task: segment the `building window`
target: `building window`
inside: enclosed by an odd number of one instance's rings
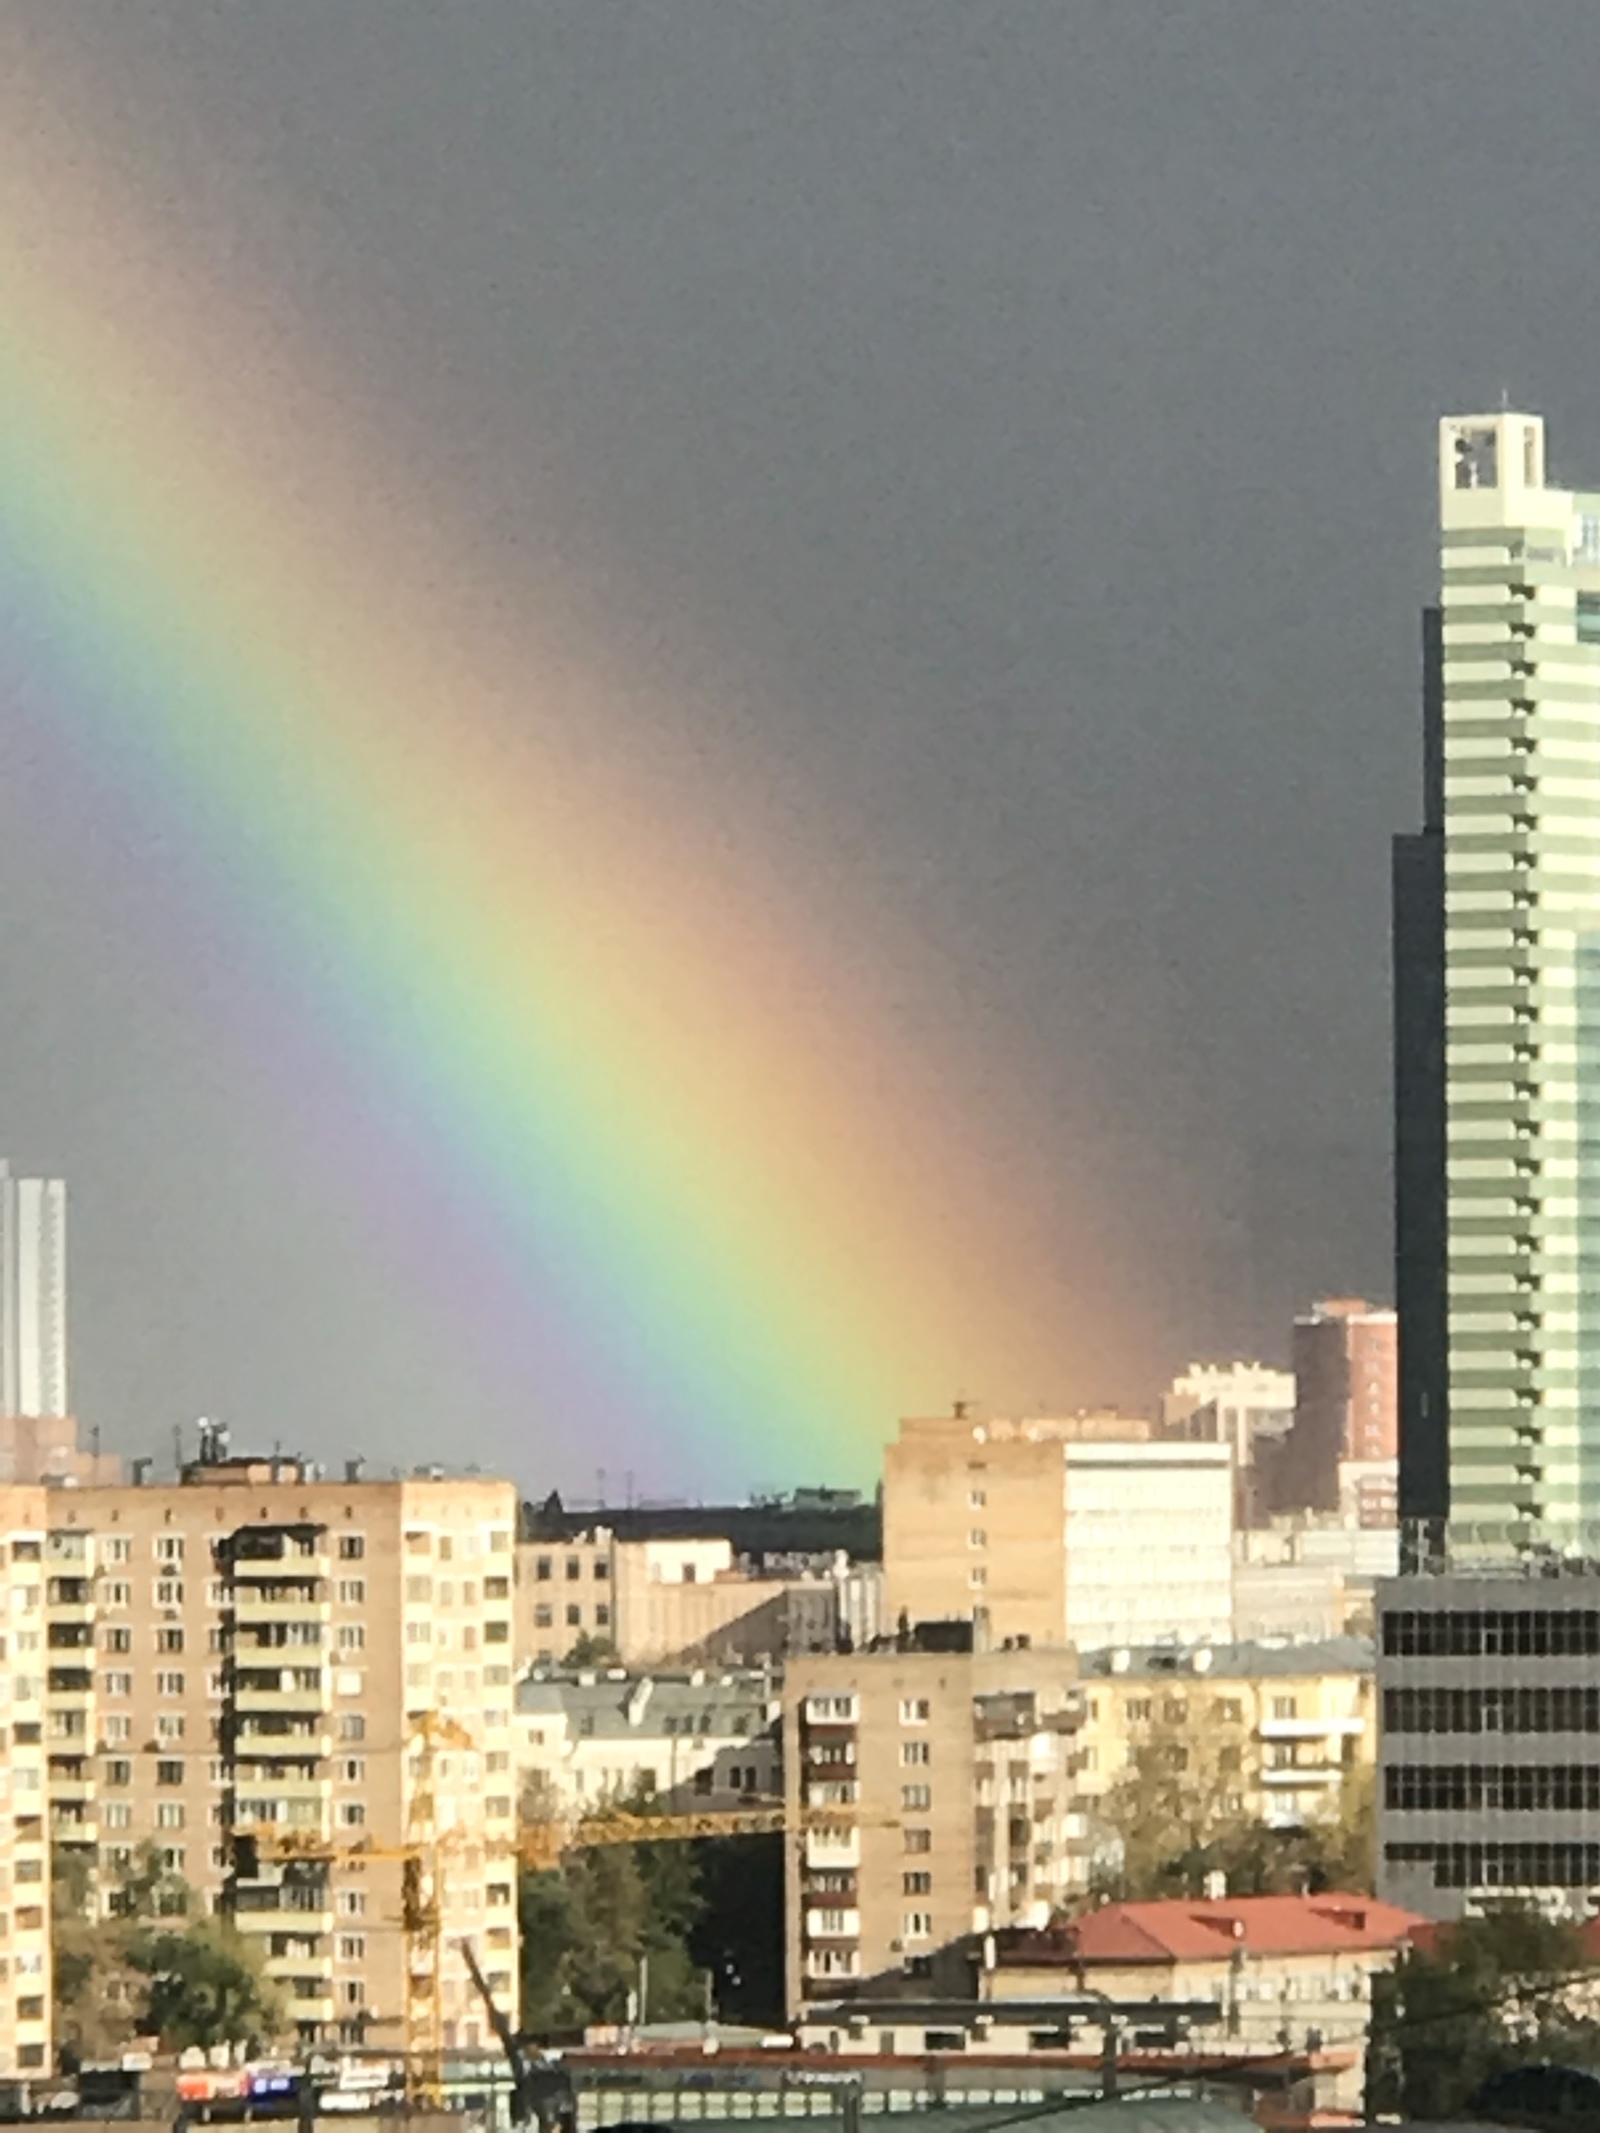
[[[570,1604],[566,1607],[565,1615],[568,1626],[576,1627],[581,1625],[581,1607],[576,1604]]]
[[[362,1624],[340,1624],[337,1634],[338,1648],[342,1651],[359,1651],[365,1649],[365,1630]]]
[[[364,1916],[366,1912],[366,1891],[351,1889],[345,1889],[337,1892],[336,1909],[339,1916],[354,1917]]]
[[[156,1819],[158,1829],[177,1829],[184,1827],[184,1809],[181,1802],[163,1802],[158,1803]]]
[[[118,1744],[127,1742],[131,1737],[131,1718],[125,1715],[108,1715],[103,1719],[104,1735],[107,1744]]]
[[[338,1583],[338,1596],[340,1604],[356,1606],[365,1605],[366,1589],[365,1579],[341,1579]]]
[[[338,1737],[346,1741],[359,1741],[365,1739],[365,1717],[360,1713],[340,1713],[338,1720]]]
[[[1147,1697],[1129,1700],[1126,1709],[1126,1713],[1129,1723],[1140,1724],[1149,1722],[1152,1715],[1152,1702]]]
[[[177,1627],[161,1627],[156,1630],[156,1650],[160,1653],[181,1653],[184,1649],[184,1631]]]
[[[365,1554],[365,1540],[363,1535],[356,1533],[346,1533],[339,1536],[337,1556],[342,1560],[347,1561],[361,1560]]]
[[[901,1754],[901,1764],[908,1766],[927,1765],[931,1759],[931,1744],[925,1740],[910,1740],[902,1743]]]
[[[1238,1699],[1226,1698],[1220,1701],[1218,1708],[1218,1716],[1221,1723],[1237,1725],[1242,1722],[1242,1705]]]
[[[184,1557],[184,1539],[180,1536],[157,1536],[154,1545],[154,1551],[157,1561],[163,1564],[181,1564]]]
[[[986,1507],[986,1491],[981,1488],[974,1488],[969,1490],[968,1497],[968,1506],[972,1509],[982,1509]]]
[[[1298,1699],[1292,1695],[1282,1695],[1271,1698],[1271,1716],[1278,1720],[1292,1720],[1298,1715]]]
[[[985,1528],[971,1528],[969,1532],[967,1538],[969,1548],[981,1550],[987,1548],[987,1534]]]
[[[986,1586],[987,1580],[987,1571],[985,1566],[976,1565],[969,1569],[968,1577],[969,1587],[976,1589]]]
[[[341,1961],[364,1961],[366,1953],[366,1939],[364,1935],[341,1935],[338,1939],[338,1956]]]
[[[356,1757],[344,1759],[341,1764],[341,1778],[344,1783],[358,1783],[363,1781],[365,1773],[365,1758]]]
[[[909,1784],[902,1787],[902,1807],[908,1809],[928,1809],[931,1803],[931,1788],[925,1784]]]
[[[156,1676],[157,1694],[163,1696],[180,1697],[185,1694],[185,1675],[180,1672],[158,1672]]]
[[[338,1813],[339,1826],[346,1828],[352,1828],[364,1826],[366,1820],[364,1803],[357,1801],[344,1801],[339,1804]]]
[[[185,1766],[182,1760],[163,1760],[156,1761],[156,1783],[161,1786],[181,1786],[184,1781]]]
[[[932,1883],[931,1871],[926,1870],[913,1870],[902,1874],[902,1893],[909,1896],[927,1895],[931,1893]]]
[[[155,1588],[155,1605],[165,1607],[181,1607],[184,1602],[184,1587],[182,1581],[170,1579],[158,1579]]]
[[[932,1831],[927,1828],[908,1828],[903,1831],[903,1850],[909,1854],[926,1854],[932,1851]]]
[[[535,1575],[537,1582],[549,1582],[553,1575],[553,1558],[548,1555],[541,1555],[535,1558]]]
[[[928,1723],[930,1715],[930,1700],[925,1698],[907,1698],[901,1700],[899,1708],[900,1723],[904,1725]]]
[[[933,1923],[931,1914],[919,1910],[907,1912],[903,1916],[902,1937],[907,1940],[924,1940],[932,1937]]]
[[[185,1719],[182,1713],[163,1712],[156,1715],[156,1732],[158,1739],[167,1740],[182,1739],[185,1731]]]
[[[100,1552],[102,1562],[106,1565],[121,1565],[129,1562],[131,1551],[129,1539],[123,1537],[102,1540]]]
[[[109,1626],[102,1629],[100,1640],[103,1650],[115,1654],[127,1654],[131,1652],[132,1639],[130,1628],[123,1626]]]

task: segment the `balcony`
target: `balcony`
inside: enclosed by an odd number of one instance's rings
[[[805,1832],[803,1840],[803,1855],[805,1867],[815,1869],[859,1869],[861,1857],[861,1836],[859,1828],[812,1829]]]
[[[809,1782],[806,1787],[806,1805],[812,1809],[848,1808],[859,1804],[859,1784],[853,1780],[829,1779]]]
[[[1263,1717],[1257,1730],[1262,1739],[1272,1741],[1314,1740],[1328,1738],[1360,1738],[1367,1729],[1367,1721],[1360,1717]]]
[[[1260,1773],[1261,1782],[1268,1787],[1299,1788],[1310,1786],[1329,1786],[1337,1784],[1344,1774],[1342,1765],[1322,1762],[1314,1764],[1295,1764],[1277,1765],[1263,1768]]]
[[[808,1909],[805,1913],[805,1936],[808,1941],[834,1940],[857,1941],[860,1936],[860,1913],[858,1909],[830,1907]]]

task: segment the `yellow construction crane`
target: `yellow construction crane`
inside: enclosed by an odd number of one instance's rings
[[[414,2101],[436,2103],[441,2096],[443,2063],[443,1889],[450,1851],[476,1845],[487,1856],[513,1857],[533,1869],[555,1869],[566,1854],[598,1847],[898,1825],[899,1816],[864,1812],[854,1802],[821,1808],[795,1807],[768,1795],[737,1808],[654,1813],[636,1808],[602,1806],[571,1820],[544,1818],[524,1823],[515,1834],[492,1834],[476,1823],[439,1826],[434,1763],[439,1748],[475,1749],[478,1744],[465,1728],[445,1714],[429,1711],[412,1720],[411,1784],[404,1839],[396,1845],[363,1839],[347,1843],[262,1823],[233,1831],[262,1862],[399,1862],[402,1872],[400,1924],[404,1934],[404,2025],[407,2095]]]

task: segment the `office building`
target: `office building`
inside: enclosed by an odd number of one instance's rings
[[[8,1416],[64,1417],[69,1413],[67,1358],[66,1237],[66,1187],[62,1180],[14,1177],[7,1163],[0,1159],[0,1412]]]
[[[1119,1416],[979,1420],[963,1409],[948,1417],[905,1420],[886,1451],[884,1485],[885,1611],[890,1623],[964,1619],[973,1623],[979,1646],[1019,1640],[1045,1645],[1223,1638],[1232,1632],[1233,1457],[1227,1443],[1154,1440],[1149,1424]]]
[[[808,1824],[786,1852],[787,1973],[791,2006],[886,1990],[933,1996],[971,1992],[970,1936],[1000,1925],[1042,1922],[1082,1877],[1082,1828],[1075,1811],[1075,1742],[1083,1711],[1074,1653],[1057,1651],[883,1651],[798,1659],[785,1670],[783,1759],[786,1800],[794,1821]]]
[[[659,1671],[633,1675],[621,1668],[525,1678],[518,1688],[515,1711],[515,1767],[524,1817],[571,1823],[589,1810],[648,1797],[664,1812],[723,1811],[753,1800],[775,1801],[780,1791],[780,1703],[773,1675],[765,1669]]]
[[[46,1732],[51,1722],[46,1693],[46,1575],[47,1499],[42,1487],[0,1486],[0,1789],[0,2076],[47,2073],[52,2066],[51,1887]]]
[[[1407,1517],[1451,1521],[1480,1550],[1568,1544],[1600,1510],[1600,1344],[1584,1238],[1594,1218],[1595,1173],[1583,1125],[1596,1056],[1594,925],[1600,910],[1600,757],[1594,737],[1600,702],[1600,496],[1548,485],[1541,419],[1505,410],[1440,424],[1441,603],[1425,634],[1424,830],[1398,844],[1395,876],[1397,1269],[1404,1410],[1400,1507]]]
[[[1434,1918],[1459,1917],[1494,1897],[1521,1896],[1582,1921],[1600,1906],[1600,1578],[1584,1563],[1556,1575],[1532,1577],[1504,1564],[1472,1571],[1413,1576],[1385,1583],[1379,1590],[1379,1684],[1382,1718],[1379,1775],[1379,1893]]]
[[[1292,1425],[1272,1454],[1268,1492],[1273,1513],[1305,1512],[1337,1514],[1361,1524],[1395,1523],[1395,1466],[1398,1444],[1397,1322],[1394,1310],[1374,1307],[1358,1297],[1321,1300],[1294,1322],[1293,1339],[1295,1398]]]
[[[382,2046],[476,2043],[488,2035],[458,1951],[468,1936],[502,1999],[515,1994],[516,1959],[512,1600],[516,1498],[511,1483],[480,1479],[326,1480],[297,1460],[234,1458],[214,1428],[178,1483],[50,1492],[51,1557],[50,1781],[61,1827],[73,1802],[98,1846],[100,1901],[146,1839],[204,1899],[262,1941],[269,1973],[283,1982],[301,2036]],[[442,1976],[402,1931],[402,1851],[410,1846],[422,1881],[441,1887]]]

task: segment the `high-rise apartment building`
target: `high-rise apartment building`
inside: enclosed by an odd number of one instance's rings
[[[1600,1514],[1600,1298],[1589,1235],[1600,1207],[1600,1161],[1589,1120],[1600,1039],[1600,496],[1548,485],[1542,420],[1507,410],[1448,419],[1440,426],[1441,603],[1425,639],[1425,828],[1396,849],[1397,1258],[1403,1378],[1402,1512],[1470,1529],[1483,1549],[1567,1543]]]
[[[8,1416],[62,1417],[68,1415],[66,1251],[66,1187],[62,1180],[14,1177],[7,1163],[0,1159],[0,1412]]]
[[[513,2004],[517,1963],[512,1606],[516,1496],[511,1483],[473,1478],[323,1479],[296,1460],[230,1458],[217,1432],[177,1484],[59,1490],[49,1493],[47,1748],[57,1842],[87,1835],[97,1844],[101,1900],[145,1840],[208,1901],[262,1942],[269,1972],[283,1982],[301,2035],[398,2048],[405,2040],[470,2045],[487,2035],[458,1948],[469,1937],[503,2005]],[[408,1848],[414,1892],[432,1881],[440,1904],[439,1961],[402,1931]]]
[[[1018,1639],[1044,1645],[1225,1638],[1232,1633],[1232,1451],[1226,1443],[1152,1440],[1149,1425],[1121,1415],[979,1420],[963,1411],[949,1417],[905,1420],[885,1455],[884,1501],[885,1611],[890,1622],[967,1619],[980,1647]]]
[[[46,1700],[46,1578],[47,1498],[42,1487],[0,1487],[0,2075],[47,2073],[51,2066],[51,1880],[46,1728],[54,1722]]]
[[[801,1835],[786,1851],[787,1970],[791,2008],[920,1979],[927,1997],[971,1993],[972,1935],[1010,1924],[1042,1924],[1083,1874],[1082,1831],[1075,1812],[1076,1741],[1084,1710],[1072,1651],[1011,1650],[982,1653],[895,1650],[797,1659],[785,1670],[783,1759],[787,1802]]]

